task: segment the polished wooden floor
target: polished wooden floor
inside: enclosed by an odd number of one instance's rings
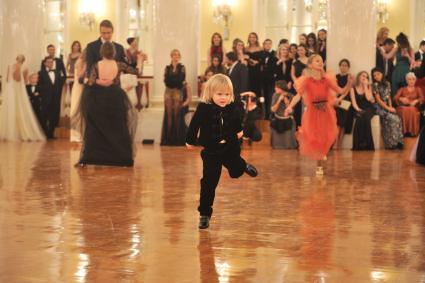
[[[79,146],[65,141],[57,140],[45,143],[0,143],[0,283],[18,283],[97,282],[101,283],[166,282],[210,283],[237,282],[342,282],[425,282],[425,167],[418,167],[408,161],[409,150],[365,152],[335,151],[330,155],[325,168],[326,175],[321,179],[314,176],[314,164],[303,158],[295,151],[274,151],[267,147],[260,147],[244,150],[243,156],[258,167],[260,174],[256,179],[245,176],[237,180],[230,179],[226,172],[220,181],[210,229],[201,232],[197,228],[198,216],[196,211],[201,171],[200,151],[188,151],[184,148],[162,148],[158,146],[140,146],[134,168],[91,167],[80,169],[72,168],[79,156]]]

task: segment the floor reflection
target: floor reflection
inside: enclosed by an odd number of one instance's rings
[[[99,282],[103,283],[152,282],[229,283],[252,282],[322,282],[330,283],[389,282],[425,282],[425,167],[419,167],[408,162],[405,152],[391,151],[363,152],[333,151],[326,164],[326,174],[322,179],[314,177],[314,164],[291,150],[274,151],[267,148],[258,148],[243,150],[244,157],[259,168],[261,175],[255,179],[245,176],[237,180],[230,179],[225,169],[219,184],[210,229],[201,232],[197,229],[198,217],[199,181],[203,167],[198,152],[176,147],[140,146],[134,168],[94,167],[76,169],[72,166],[78,158],[79,147],[62,140],[44,143],[2,143],[0,147],[0,262],[0,282],[14,283],[29,282]]]

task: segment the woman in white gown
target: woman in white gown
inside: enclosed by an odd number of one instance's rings
[[[1,97],[2,98],[2,102],[0,106],[0,140],[13,141],[43,141],[46,139],[30,103],[26,90],[25,83],[25,74],[27,74],[27,70],[24,70],[23,64],[25,60],[24,55],[18,55],[16,59],[16,63],[8,67],[8,70],[4,86]]]
[[[71,94],[71,102],[70,117],[74,116],[77,110],[77,106],[80,104],[80,100],[84,86],[83,80],[85,76],[86,68],[86,52],[85,49],[77,60],[75,65],[74,78],[74,82]],[[70,142],[82,142],[81,133],[77,129],[71,128],[70,137]]]

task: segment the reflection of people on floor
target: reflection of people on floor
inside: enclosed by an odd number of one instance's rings
[[[200,233],[199,236],[198,250],[199,252],[200,274],[200,283],[219,283],[219,275],[217,272],[215,262],[215,256],[213,247],[211,241],[211,236],[208,231],[207,233]]]
[[[79,225],[74,228],[74,232],[81,237],[76,248],[79,249],[81,263],[86,264],[84,278],[78,278],[83,282],[121,282],[124,278],[130,282],[142,282],[142,273],[130,272],[136,270],[140,262],[141,246],[140,210],[141,204],[140,186],[136,184],[133,170],[114,168],[101,168],[102,180],[96,179],[97,171],[78,170],[80,185],[79,194],[75,196],[70,206],[70,210],[80,221]],[[110,173],[104,171],[110,169]]]
[[[301,202],[300,207],[300,219],[301,223],[300,230],[300,234],[302,239],[301,256],[299,263],[301,269],[308,271],[311,276],[315,277],[316,272],[329,270],[332,264],[331,259],[332,253],[332,249],[334,245],[335,231],[335,215],[334,208],[325,189],[327,183],[319,184],[320,188],[315,191],[308,198]]]

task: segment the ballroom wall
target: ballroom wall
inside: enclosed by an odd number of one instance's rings
[[[384,26],[390,28],[390,37],[395,39],[398,33],[401,32],[411,35],[412,30],[410,25],[411,11],[411,6],[414,1],[404,0],[390,0],[389,3],[389,17],[387,23],[377,23],[377,31],[380,27]],[[423,1],[425,0],[418,0]]]
[[[74,40],[79,40],[84,47],[88,43],[99,37],[99,28],[98,26],[101,20],[108,19],[112,21],[116,29],[118,28],[117,23],[117,2],[122,0],[96,0],[99,2],[98,9],[96,12],[96,23],[95,27],[91,30],[87,27],[80,24],[79,21],[78,10],[79,12],[79,6],[85,2],[84,0],[67,0],[67,16],[69,28],[68,29],[68,36],[69,40],[66,40],[70,43]],[[65,46],[66,52],[69,52],[70,46]]]
[[[249,33],[255,31],[253,27],[253,3],[255,0],[242,0],[233,2],[236,4],[232,7],[232,19],[230,25],[230,29],[229,40],[223,42],[226,50],[226,51],[230,51],[232,46],[232,40],[235,38],[241,38],[245,43]],[[207,66],[206,60],[207,52],[211,42],[211,36],[214,32],[218,32],[222,34],[224,29],[222,24],[213,22],[213,11],[212,0],[201,0],[200,22],[200,58],[201,58],[199,74],[203,72]]]

